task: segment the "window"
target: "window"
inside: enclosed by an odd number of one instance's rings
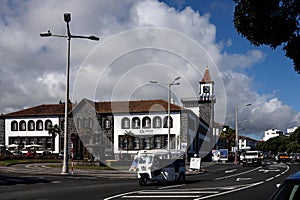
[[[36,123],[36,130],[40,130],[39,131],[43,130],[43,121],[42,120],[38,120]]]
[[[140,119],[138,117],[134,117],[132,120],[132,128],[135,129],[139,129],[140,127]]]
[[[91,118],[89,118],[89,123],[88,121],[89,125],[89,128],[93,128],[93,119]]]
[[[80,130],[78,129],[82,128],[82,120],[83,119],[79,118],[77,120],[77,129]]]
[[[28,130],[30,131],[34,131],[35,129],[35,122],[33,120],[29,120],[31,121],[28,121]]]
[[[46,120],[45,123],[45,130],[49,130],[52,126],[52,121],[50,120]]]
[[[153,118],[153,127],[156,128],[161,128],[162,126],[162,122],[161,117],[157,116]]]
[[[18,131],[18,122],[16,121],[12,121],[11,124],[11,131]]]
[[[150,138],[148,137],[149,138],[145,138],[144,141],[144,148],[146,149],[150,149]]]
[[[155,136],[154,142],[155,142],[154,146],[155,144],[154,148],[159,149],[161,149],[161,136]]]
[[[168,128],[168,119],[167,121],[168,117],[164,117],[164,128]],[[171,116],[170,117],[170,121],[169,119],[170,123],[170,128],[173,128],[173,120]]]
[[[121,122],[121,125],[122,129],[129,129],[130,127],[130,119],[126,117],[124,117]]]
[[[140,139],[137,137],[135,137],[133,142],[134,148],[135,149],[140,149]]]
[[[142,127],[145,128],[151,128],[151,121],[150,117],[144,117],[142,120]]]
[[[104,128],[106,129],[110,129],[111,127],[111,121],[109,119],[105,119],[104,122]]]
[[[88,120],[89,119],[85,118],[83,120],[83,127],[86,127],[84,128],[88,127]]]
[[[22,131],[26,131],[26,122],[23,120],[19,122],[19,130]]]
[[[64,130],[65,128],[65,120],[62,120],[60,123],[61,130]]]

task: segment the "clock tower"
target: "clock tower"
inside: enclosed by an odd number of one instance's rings
[[[206,67],[202,80],[199,82],[200,86],[199,99],[198,104],[199,102],[199,116],[203,119],[208,123],[210,127],[213,127],[214,117],[214,106],[216,102],[215,96],[214,93],[214,81],[212,81],[208,67]]]
[[[200,82],[199,81],[200,86],[199,97],[193,98],[185,98],[181,99],[181,101],[184,107],[189,109],[191,110],[202,119],[206,121],[207,124],[209,124],[209,127],[213,127],[214,117],[214,105],[216,101],[214,93],[214,81],[212,81],[208,67],[206,67],[204,74]]]

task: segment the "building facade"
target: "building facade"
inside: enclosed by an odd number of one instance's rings
[[[275,129],[268,129],[270,130],[266,130],[264,133],[263,141],[266,141],[270,139],[271,138],[276,137],[284,134],[283,133],[281,130]]]

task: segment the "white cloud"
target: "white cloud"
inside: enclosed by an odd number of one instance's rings
[[[234,125],[234,106],[250,103],[257,105],[241,110],[241,119],[247,118],[249,122],[246,128],[252,128],[256,132],[261,132],[265,129],[275,125],[282,129],[299,121],[300,117],[293,109],[285,105],[272,94],[261,94],[257,93],[252,77],[242,73],[239,69],[251,68],[256,62],[263,62],[266,55],[260,51],[254,50],[243,53],[230,54],[226,52],[226,47],[232,43],[231,38],[224,38],[224,43],[216,41],[217,27],[209,21],[211,16],[201,14],[188,7],[180,11],[170,8],[166,4],[152,0],[103,1],[91,0],[87,3],[81,0],[67,1],[54,0],[50,1],[28,0],[30,1],[21,1],[14,5],[9,1],[2,2],[0,6],[1,17],[0,22],[0,63],[1,67],[0,82],[0,112],[8,112],[31,106],[46,103],[56,103],[64,97],[64,78],[66,58],[66,40],[61,38],[40,38],[39,33],[50,29],[53,33],[64,34],[66,30],[63,13],[72,12],[71,30],[72,34],[95,35],[102,37],[100,42],[72,39],[71,52],[71,92],[77,71],[87,55],[99,44],[99,46],[115,34],[134,28],[149,27],[158,27],[176,30],[189,36],[203,47],[203,55],[197,54],[183,48],[178,50],[181,54],[188,55],[190,60],[197,63],[196,68],[171,52],[155,51],[143,51],[143,54],[134,52],[116,60],[106,72],[96,93],[105,99],[109,99],[113,93],[115,99],[130,91],[130,98],[138,97],[151,98],[165,97],[165,90],[151,85],[144,84],[146,80],[160,80],[167,81],[178,75],[183,75],[181,87],[174,87],[174,94],[178,98],[184,96],[198,93],[198,84],[205,67],[216,65],[222,73],[222,78],[225,84],[227,102],[221,96],[217,102],[227,105],[227,122]],[[154,77],[150,72],[143,71],[149,62],[156,62],[163,65],[152,65],[166,71],[162,73],[156,73]],[[128,43],[117,43],[104,50],[107,55],[133,44]],[[170,48],[177,48],[178,44],[174,41],[167,41],[168,37],[164,40],[160,40],[161,45],[166,45]],[[99,74],[94,74],[94,77],[89,77],[84,86],[88,89],[89,81],[99,78]],[[99,67],[104,61],[98,58],[94,58]],[[216,72],[212,70],[212,76],[217,76]],[[146,39],[151,42],[150,34]],[[166,69],[171,66],[171,73]],[[130,84],[125,82],[131,80]]]

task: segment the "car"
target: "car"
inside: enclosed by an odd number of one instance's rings
[[[283,182],[278,188],[272,196],[270,200],[298,200],[300,196],[300,171],[298,171],[298,172],[286,178]]]
[[[42,155],[45,156],[51,156],[52,153],[49,151],[43,151]]]
[[[278,153],[275,157],[276,161],[279,162],[287,162],[291,161],[291,158],[289,154],[285,153]]]
[[[23,155],[22,151],[16,150],[18,151],[14,151],[10,152],[13,154],[11,155],[18,156],[22,156]]]

